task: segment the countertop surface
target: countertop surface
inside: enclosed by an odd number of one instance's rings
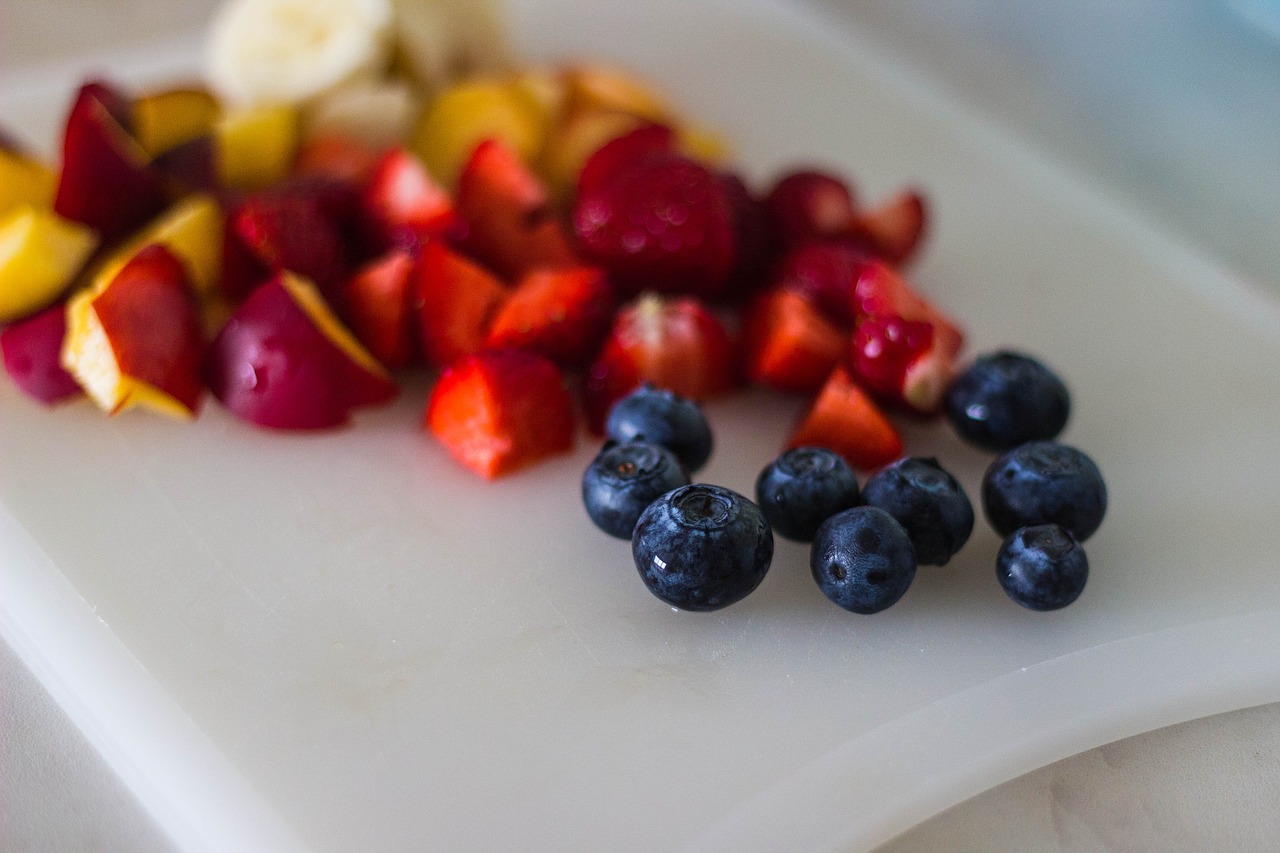
[[[1070,21],[1028,11],[1032,4],[981,2],[882,4],[808,0],[841,25],[860,28],[915,59],[922,73],[944,79],[960,98],[979,99],[999,119],[1036,141],[1054,140],[1066,161],[1116,184],[1136,204],[1151,207],[1171,230],[1187,235],[1265,286],[1280,289],[1278,244],[1264,239],[1255,219],[1275,230],[1280,170],[1260,168],[1257,181],[1237,192],[1224,192],[1213,166],[1189,173],[1175,169],[1180,150],[1217,143],[1220,156],[1257,157],[1280,113],[1280,48],[1211,3],[1133,4],[1123,14],[1102,3],[1073,4]],[[894,851],[963,850],[1065,850],[1272,849],[1280,833],[1280,817],[1272,806],[1280,797],[1280,705],[1269,705],[1194,721],[1094,749],[1003,784],[928,821],[881,848]],[[97,850],[164,851],[172,848],[21,663],[4,647],[0,666],[0,848],[17,851]],[[1088,111],[1100,81],[1071,75],[1077,65],[1107,53],[1107,34],[1148,23],[1176,52],[1180,33],[1207,20],[1209,48],[1233,52],[1233,77],[1204,84],[1226,87],[1212,118],[1227,125],[1221,133],[1169,133],[1184,106],[1142,97],[1144,82],[1130,73],[1130,86],[1107,86],[1107,106]],[[0,86],[9,70],[51,62],[108,44],[138,44],[198,26],[215,4],[207,0],[167,4],[15,0],[0,10]],[[1142,102],[1148,120],[1141,134],[1106,125],[1127,100]],[[1114,145],[1099,145],[1072,124],[1084,112],[1100,116]],[[1213,59],[1203,52],[1186,56],[1179,67],[1189,75]],[[1175,196],[1201,200],[1201,216],[1169,201]],[[1045,32],[1089,46],[1074,51],[1041,37]],[[1151,74],[1163,55],[1157,45],[1142,73]],[[1141,166],[1132,148],[1154,139]],[[1230,230],[1222,224],[1247,213],[1248,226]],[[1273,109],[1265,115],[1253,106],[1270,98]],[[1256,97],[1240,99],[1231,86],[1244,87]],[[1107,62],[1098,60],[1093,73],[1105,73]]]

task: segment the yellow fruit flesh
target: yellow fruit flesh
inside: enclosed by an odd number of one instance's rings
[[[41,210],[51,209],[57,184],[57,173],[43,164],[7,150],[0,150],[0,218],[20,207],[31,206]]]
[[[533,162],[541,149],[545,133],[544,117],[539,104],[525,88],[507,81],[481,81],[462,84],[445,91],[428,106],[415,134],[412,147],[434,177],[447,187],[454,189],[461,169],[477,145],[486,139],[498,139],[513,148],[527,164]]]
[[[299,117],[296,109],[289,106],[272,106],[251,109],[224,115],[216,124],[214,130],[218,175],[223,185],[246,190],[258,189],[285,178],[292,167],[299,140]]]
[[[324,336],[340,349],[354,362],[369,373],[383,377],[390,377],[388,372],[340,321],[311,282],[304,278],[285,271],[281,282],[292,299]]]
[[[0,323],[20,319],[47,306],[57,299],[92,252],[97,243],[97,236],[91,229],[64,219],[51,212],[25,206],[12,211],[0,221]]]
[[[221,270],[222,212],[215,198],[207,193],[196,193],[173,205],[104,262],[92,277],[93,286],[100,293],[131,258],[148,245],[162,244],[183,262],[195,294],[202,299],[209,297],[216,288]]]
[[[219,104],[209,92],[198,89],[176,89],[145,95],[135,101],[133,110],[134,134],[141,146],[153,157],[211,132],[220,112]]]

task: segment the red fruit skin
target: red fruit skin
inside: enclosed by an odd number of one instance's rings
[[[416,360],[417,352],[416,320],[412,297],[415,260],[407,250],[393,250],[361,267],[347,282],[343,294],[344,315],[353,332],[375,358],[388,368],[396,369],[408,366]]]
[[[837,242],[806,243],[791,250],[784,255],[777,266],[773,279],[774,286],[801,295],[830,320],[840,326],[850,329],[855,318],[853,292],[863,267],[872,259],[867,253],[848,244]]]
[[[486,338],[487,347],[523,349],[538,353],[565,367],[582,366],[596,352],[609,328],[616,302],[614,292],[603,272],[594,267],[561,270],[534,270],[522,279],[495,313]]]
[[[685,293],[711,299],[725,297],[736,262],[735,215],[732,201],[721,179],[703,165],[677,154],[653,155],[619,173],[593,191],[580,194],[572,212],[572,225],[579,249],[589,261],[605,268],[626,296],[649,290],[665,293]]]
[[[373,244],[383,250],[395,247],[411,248],[430,238],[443,236],[454,228],[456,216],[453,201],[442,187],[432,179],[423,165],[414,155],[402,148],[394,148],[384,153],[372,169],[362,195],[362,208],[366,228]]]
[[[343,232],[336,223],[342,214],[345,202],[335,190],[333,195],[325,195],[326,189],[318,185],[312,187],[283,187],[247,196],[229,211],[224,235],[222,287],[225,295],[233,301],[239,301],[274,274],[284,269],[312,280],[330,302],[338,304],[343,284],[348,276],[348,260]]]
[[[92,300],[92,307],[112,348],[120,372],[170,395],[192,412],[197,411],[204,389],[200,368],[204,345],[198,310],[183,262],[162,245],[150,245],[140,251],[122,267],[104,290]]]
[[[237,417],[261,426],[289,430],[328,429],[346,424],[352,407],[383,402],[395,396],[396,388],[388,379],[370,374],[356,365],[311,319],[291,297],[279,274],[262,285],[237,309],[206,351],[204,376],[215,396]]]
[[[214,192],[219,190],[219,178],[217,172],[215,142],[211,136],[200,136],[178,145],[159,155],[152,161],[152,167],[162,177],[170,197],[179,198],[191,192],[201,191]]]
[[[126,235],[160,212],[168,201],[164,180],[150,165],[143,151],[131,137],[129,99],[106,84],[89,82],[81,88],[70,112],[63,135],[62,168],[53,208],[59,215],[95,229],[107,241]]]
[[[858,320],[868,317],[895,315],[908,320],[927,322],[933,326],[938,345],[952,359],[963,347],[964,335],[957,323],[927,299],[912,288],[908,281],[887,264],[880,261],[870,261],[861,266],[847,303],[849,312]]]
[[[721,182],[732,209],[735,250],[735,262],[723,297],[737,304],[744,304],[765,284],[779,253],[779,245],[773,233],[763,201],[754,196],[740,176],[732,173],[721,174]]]
[[[893,425],[843,368],[837,368],[830,376],[810,408],[801,418],[786,443],[787,448],[802,446],[819,446],[826,447],[839,454],[853,467],[865,470],[878,468],[900,457],[903,450],[901,438]]]
[[[840,363],[846,348],[846,336],[841,329],[827,320],[802,296],[789,290],[772,290],[762,294],[753,301],[744,318],[743,351],[746,375],[753,382],[781,391],[811,393],[820,389],[833,369]]]
[[[591,155],[584,164],[578,176],[576,196],[593,193],[599,190],[617,176],[653,155],[669,154],[676,152],[676,137],[671,128],[660,124],[648,124],[607,142]]]
[[[490,350],[466,357],[447,367],[431,393],[422,422],[456,460],[485,479],[496,479],[573,448],[575,431],[573,400],[565,389],[561,373],[552,362],[534,353],[512,350]]]
[[[20,389],[29,396],[46,405],[52,405],[80,393],[80,387],[74,378],[60,364],[60,353],[66,329],[66,313],[64,305],[60,303],[0,330],[0,354],[6,371]]]
[[[508,289],[486,269],[446,247],[439,241],[432,241],[423,248],[413,283],[413,299],[419,325],[423,353],[428,365],[443,366],[475,352],[484,346],[492,318],[509,295]]]
[[[902,266],[914,257],[926,236],[929,219],[927,201],[919,191],[912,189],[904,189],[873,207],[859,211],[856,221],[848,231],[854,240],[868,246],[872,252],[893,266]]]
[[[486,140],[478,145],[465,165],[459,177],[456,205],[465,227],[459,240],[460,247],[512,282],[534,268],[566,268],[581,264],[559,222],[553,217],[546,188],[511,149],[496,140]]]
[[[654,294],[647,294],[618,310],[608,337],[588,371],[583,387],[584,406],[590,430],[599,433],[612,403],[644,381],[696,400],[706,400],[738,387],[740,383],[738,346],[719,319],[694,297],[663,298]]]
[[[791,172],[780,178],[773,186],[764,201],[771,227],[780,243],[789,248],[806,243],[837,238],[853,229],[857,222],[854,193],[845,182],[831,174],[815,169],[805,169]]]

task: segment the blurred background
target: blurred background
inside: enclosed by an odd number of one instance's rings
[[[926,85],[1026,140],[1095,189],[1163,228],[1176,243],[1202,253],[1262,288],[1280,287],[1280,0],[1076,0],[1064,4],[1029,0],[787,0],[874,40]],[[1280,707],[1265,706],[1152,733],[1083,754],[1001,786],[934,819],[890,846],[895,851],[977,849],[1265,849],[1280,833],[1273,806],[1280,776]],[[9,649],[0,647],[0,847],[6,850],[163,850],[168,847]],[[0,6],[0,87],[69,62],[95,64],[165,40],[195,44],[216,0],[5,0]]]

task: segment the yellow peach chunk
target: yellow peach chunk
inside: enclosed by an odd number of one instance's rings
[[[499,139],[519,154],[526,163],[532,162],[542,146],[545,129],[540,105],[526,89],[507,80],[482,80],[460,84],[441,93],[428,107],[415,134],[412,147],[434,177],[448,187],[454,187],[462,167],[478,144],[487,139]]]
[[[140,96],[133,104],[134,134],[141,146],[153,157],[199,137],[210,134],[220,114],[220,107],[216,99],[207,90],[194,88],[179,88],[150,93]]]
[[[0,322],[9,322],[30,315],[54,302],[71,282],[97,245],[97,235],[89,228],[62,218],[51,212],[28,205],[12,211],[0,221]]]
[[[0,217],[21,206],[30,205],[43,210],[51,209],[57,184],[57,176],[54,170],[44,164],[13,151],[0,149]]]
[[[214,132],[218,174],[222,185],[247,190],[262,188],[286,177],[292,167],[299,140],[299,117],[297,109],[291,106],[267,106],[226,113],[215,123]]]
[[[552,197],[558,202],[566,202],[575,193],[578,176],[587,159],[604,144],[635,129],[644,123],[644,119],[627,112],[593,110],[576,112],[552,130],[540,159],[538,171],[545,181]]]
[[[659,123],[671,123],[672,112],[665,99],[646,82],[631,73],[612,67],[594,65],[569,67],[564,71],[570,108],[577,110],[593,110],[598,109],[627,112],[644,119]]]

